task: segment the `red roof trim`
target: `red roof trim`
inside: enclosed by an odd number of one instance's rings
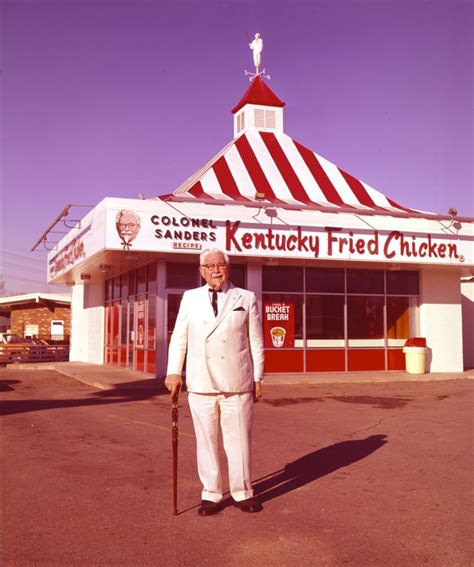
[[[195,184],[190,188],[189,188],[187,192],[197,198],[208,198],[212,199],[212,197],[203,191],[202,185],[200,181],[199,181]]]
[[[414,213],[418,212],[412,209],[408,208],[407,208],[399,204],[390,198],[388,197],[386,197],[388,201],[392,207],[397,208],[405,212],[411,213],[416,212]]]
[[[342,169],[338,168],[340,172],[360,203],[371,208],[380,208],[372,199],[365,188],[360,181]]]
[[[278,107],[285,107],[285,102],[281,101],[273,91],[272,91],[259,75],[253,81],[237,105],[232,109],[232,113],[234,114],[247,104],[251,104]]]

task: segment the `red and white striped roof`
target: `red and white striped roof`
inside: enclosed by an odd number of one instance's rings
[[[186,198],[209,202],[214,201],[247,204],[255,203],[256,192],[263,193],[267,201],[275,204],[326,209],[366,212],[420,213],[420,211],[404,207],[307,148],[282,132],[249,129],[231,142],[210,161],[183,184],[167,199],[176,200]]]

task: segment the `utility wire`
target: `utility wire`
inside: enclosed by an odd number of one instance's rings
[[[16,269],[25,269],[26,267],[24,266],[8,262],[2,262],[2,265],[5,266]],[[47,271],[47,267],[45,266],[44,270],[34,267],[28,267],[28,272],[33,271],[37,272],[46,273]]]
[[[47,285],[47,281],[44,279],[36,279],[24,278],[12,275],[5,275],[7,276],[2,279],[6,280],[10,280],[18,282],[25,282],[36,283],[44,285]]]
[[[19,259],[25,260],[29,262],[35,262],[43,264],[46,264],[46,260],[40,260],[35,258],[31,258],[7,252],[0,252],[0,256],[4,255],[5,256],[9,256],[14,258]]]

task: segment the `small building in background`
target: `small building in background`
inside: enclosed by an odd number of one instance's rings
[[[71,325],[71,295],[56,293],[32,293],[0,298],[0,315],[2,319],[2,332],[10,332],[22,338],[35,338],[55,342],[69,342]]]

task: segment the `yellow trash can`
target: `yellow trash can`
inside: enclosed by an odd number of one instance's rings
[[[426,373],[426,354],[428,349],[425,347],[405,346],[403,349],[403,353],[405,354],[406,368],[407,373],[412,374],[422,374]]]

